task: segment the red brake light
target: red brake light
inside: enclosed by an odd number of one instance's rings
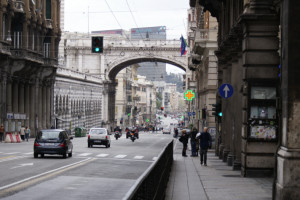
[[[106,138],[107,139],[108,139],[107,135]]]
[[[88,139],[90,139],[90,135],[88,135]]]
[[[65,147],[66,146],[65,143],[61,143],[59,146],[61,147]]]
[[[35,141],[34,146],[38,147],[36,146],[42,146],[36,142]]]

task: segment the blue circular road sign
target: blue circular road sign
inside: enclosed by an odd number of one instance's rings
[[[223,83],[219,89],[219,94],[220,94],[222,98],[228,98],[232,96],[234,91],[232,86],[229,84],[225,83],[224,85]]]

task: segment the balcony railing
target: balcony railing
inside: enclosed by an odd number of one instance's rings
[[[14,2],[14,6],[15,12],[19,12],[24,13],[24,4],[23,0],[15,0]]]

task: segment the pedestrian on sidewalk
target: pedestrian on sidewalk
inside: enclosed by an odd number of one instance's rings
[[[30,130],[28,127],[25,127],[25,132],[24,130],[25,134],[25,138],[28,143],[29,136],[31,131]]]
[[[204,127],[203,132],[201,132],[199,137],[200,141],[200,158],[201,166],[204,162],[204,166],[207,166],[207,154],[208,148],[211,148],[211,137],[208,131],[208,127]]]
[[[4,128],[3,124],[1,124],[0,129],[0,142],[4,141]]]
[[[183,157],[187,157],[186,153],[188,141],[189,137],[186,132],[186,130],[182,130],[181,132],[182,134],[179,139],[179,141],[183,143],[183,147],[182,154]]]
[[[23,142],[25,139],[25,128],[23,127],[21,127],[20,132],[21,138]]]
[[[190,138],[191,146],[191,153],[192,151],[191,157],[196,157],[198,156],[196,152],[196,136],[198,132],[198,130],[194,127],[192,130],[191,134],[190,135],[191,140]]]

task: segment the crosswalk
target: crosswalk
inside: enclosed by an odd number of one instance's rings
[[[104,158],[120,159],[124,159],[141,160],[154,161],[158,158],[156,157],[152,157],[141,155],[134,155],[116,154],[100,153],[82,152],[73,152],[73,157],[81,158],[85,157]],[[0,152],[0,162],[1,162],[18,159],[29,157],[34,154],[32,153],[34,152],[27,152],[23,153],[19,152],[12,152],[6,153]]]

